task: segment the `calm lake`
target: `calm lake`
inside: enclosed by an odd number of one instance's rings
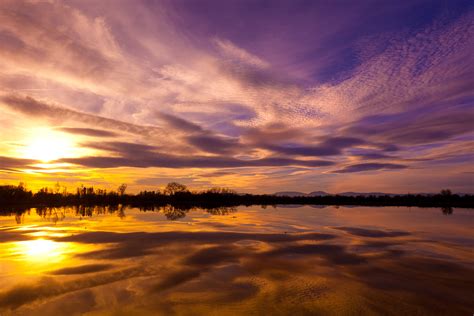
[[[0,215],[0,315],[221,315],[471,315],[474,311],[474,210],[429,208],[383,207],[284,206],[264,208],[253,206],[230,209],[199,210],[181,210],[170,207],[147,212],[132,208],[106,209],[100,207],[81,208],[31,209],[20,215]]]

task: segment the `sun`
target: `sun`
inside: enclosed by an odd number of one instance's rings
[[[37,160],[45,163],[59,159],[69,157],[73,157],[77,149],[73,139],[67,135],[47,128],[37,128],[25,142],[25,146],[22,153],[23,158]]]

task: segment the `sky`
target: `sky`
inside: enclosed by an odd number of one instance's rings
[[[13,184],[24,182],[33,190],[58,183],[72,188],[81,184],[113,189],[122,183],[127,183],[129,192],[158,189],[174,180],[195,190],[217,186],[228,187],[240,192],[267,193],[282,191],[372,192],[377,191],[394,193],[435,192],[447,187],[456,192],[474,193],[474,5],[469,1],[294,1],[212,0],[134,1],[32,1],[4,0],[0,4],[0,183]]]

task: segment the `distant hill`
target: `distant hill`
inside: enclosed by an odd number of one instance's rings
[[[277,192],[272,195],[281,196],[296,197],[305,196],[309,197],[322,196],[330,195],[332,194],[322,191],[314,191],[308,194],[306,193],[295,191],[284,191],[280,192]]]
[[[436,193],[429,193],[423,192],[419,193],[413,192],[402,194],[378,192],[353,192],[351,191],[338,193],[334,194],[323,191],[315,191],[308,193],[301,192],[297,191],[281,191],[273,194],[273,195],[281,197],[309,197],[332,196],[337,195],[341,196],[352,197],[362,196],[360,197],[378,196],[382,196],[399,197],[411,194],[424,196],[428,197],[436,195]],[[461,196],[469,195],[469,193],[456,193]]]
[[[351,196],[365,196],[363,197],[370,196],[401,196],[404,194],[397,194],[378,192],[345,192],[334,194],[328,193],[324,191],[314,191],[310,193],[306,193],[295,191],[284,191],[280,192],[277,192],[273,194],[277,196],[300,197],[309,197],[326,196],[330,195]]]
[[[304,196],[308,196],[308,194],[302,192],[292,191],[285,191],[281,192],[277,192],[272,195],[281,196],[295,197]]]
[[[338,195],[345,196],[387,196],[385,195],[392,196],[398,196],[402,194],[394,194],[379,192],[343,192],[338,194]]]
[[[330,195],[332,194],[322,191],[314,191],[310,193],[309,192],[308,196],[323,196]]]

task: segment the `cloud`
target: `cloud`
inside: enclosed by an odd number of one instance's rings
[[[238,139],[227,137],[220,137],[212,135],[195,135],[186,137],[186,141],[190,144],[206,152],[212,153],[223,154],[235,152],[238,152],[239,147],[241,147]]]
[[[362,159],[371,160],[390,159],[396,159],[397,157],[387,155],[383,153],[372,151],[356,151],[358,152],[353,152],[353,155]]]
[[[24,169],[26,168],[31,169],[35,169],[34,164],[38,164],[40,162],[32,159],[26,159],[10,157],[0,156],[0,170],[7,171],[20,171],[17,169]]]
[[[336,147],[303,146],[286,146],[268,145],[264,147],[273,151],[289,155],[312,156],[324,156],[337,155],[341,153],[340,149]]]
[[[103,142],[99,143],[93,142],[90,143],[84,143],[83,146],[108,152],[114,156],[95,156],[75,158],[65,158],[57,161],[97,168],[133,167],[142,168],[154,167],[173,168],[219,168],[250,167],[265,166],[269,167],[280,166],[295,166],[317,167],[330,166],[335,163],[325,160],[303,160],[279,157],[268,157],[257,159],[239,159],[227,156],[178,155],[160,152],[160,147],[143,144],[120,142]]]
[[[199,125],[171,114],[159,113],[158,117],[165,121],[166,125],[172,130],[174,130],[179,133],[183,133],[185,135],[180,139],[186,144],[194,147],[204,152],[219,154],[228,154],[237,152],[242,149],[242,145],[237,138],[234,138],[226,136],[217,135],[213,132],[205,129]]]
[[[260,68],[266,68],[270,65],[258,57],[235,45],[228,40],[216,39],[214,41],[217,46],[225,55],[238,61],[253,66]]]
[[[100,126],[106,128],[117,130],[134,134],[143,135],[163,134],[163,130],[161,128],[153,126],[142,126],[124,122],[99,116],[73,110],[63,107],[39,101],[31,97],[18,95],[10,95],[3,95],[0,100],[3,105],[14,111],[36,118],[42,118],[59,119],[65,121],[69,120],[77,122],[80,122],[94,126]]]
[[[243,132],[243,138],[247,141],[258,144],[263,143],[272,142],[281,142],[297,140],[305,137],[309,137],[308,132],[302,129],[293,127],[291,125],[281,122],[276,122],[274,123],[256,127],[250,127],[246,128]]]
[[[413,110],[395,114],[371,116],[362,119],[346,129],[344,132],[348,134],[375,138],[384,141],[389,144],[392,143],[398,145],[410,145],[431,143],[448,140],[454,137],[473,132],[472,123],[474,119],[474,112],[469,104],[452,106],[448,109],[444,108],[435,108],[420,110]]]
[[[366,142],[358,138],[344,137],[329,137],[317,145],[313,146],[303,146],[299,145],[293,146],[268,145],[264,145],[264,147],[273,151],[290,155],[313,156],[326,156],[337,155],[341,154],[343,149],[356,145],[360,145]]]
[[[215,171],[213,172],[209,172],[200,174],[201,177],[220,177],[225,176],[238,174],[236,172],[224,171]]]
[[[318,167],[330,166],[335,163],[325,160],[302,160],[286,158],[266,158],[247,160],[215,156],[191,156],[193,157],[172,155],[160,153],[146,153],[146,156],[124,157],[92,157],[70,158],[64,158],[57,161],[96,168],[108,168],[127,167],[147,168],[151,167],[172,168],[225,168],[248,167],[270,167],[293,166],[302,166],[315,168]]]
[[[136,143],[132,143],[116,141],[112,141],[108,142],[88,142],[83,144],[83,146],[104,151],[111,152],[115,154],[119,154],[124,157],[137,157],[137,159],[144,158],[153,157],[158,147],[150,145]]]
[[[119,150],[97,144],[97,149],[111,153],[96,157],[77,157],[71,160],[84,165],[108,168],[112,166],[190,168],[235,167],[234,179],[250,166],[260,176],[258,186],[264,187],[261,181],[287,186],[314,185],[308,178],[325,178],[324,185],[335,186],[343,177],[324,168],[320,173],[294,173],[282,167],[289,166],[312,167],[319,163],[307,159],[330,156],[332,161],[319,162],[348,173],[365,167],[343,167],[358,163],[381,164],[379,160],[402,166],[405,162],[440,173],[468,158],[462,155],[455,157],[447,152],[450,142],[467,147],[466,137],[472,135],[472,65],[469,54],[472,46],[472,9],[464,3],[444,6],[430,2],[423,19],[413,18],[420,4],[355,3],[350,5],[309,3],[285,4],[266,8],[235,3],[229,6],[206,3],[200,5],[142,2],[133,4],[125,2],[110,4],[5,1],[0,4],[0,40],[3,44],[0,48],[0,104],[6,115],[0,117],[0,123],[8,133],[1,132],[3,144],[28,142],[26,130],[33,124],[42,124],[72,134],[101,138],[114,137],[116,141],[146,145],[151,148],[138,148],[134,158],[132,148]],[[274,175],[265,168],[279,166],[283,172]],[[432,160],[445,161],[434,170]],[[258,187],[248,179],[247,188]]]
[[[77,128],[67,127],[63,127],[61,128],[57,128],[57,130],[68,133],[76,134],[95,137],[116,137],[119,135],[117,134],[109,131],[90,128]]]
[[[199,133],[204,132],[204,129],[200,126],[187,120],[181,118],[177,116],[169,114],[170,113],[158,113],[157,116],[161,119],[166,122],[169,127],[174,130],[180,130],[184,132],[191,133]]]
[[[335,173],[352,173],[368,171],[385,170],[395,170],[408,168],[407,166],[399,164],[387,163],[362,163],[360,164],[356,164],[347,166],[342,169],[334,171],[332,172]]]

